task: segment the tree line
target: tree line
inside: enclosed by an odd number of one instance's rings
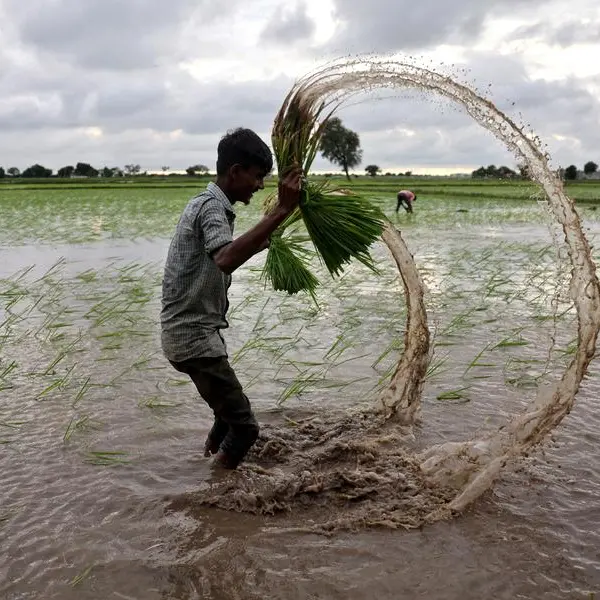
[[[141,166],[138,164],[130,164],[126,165],[122,168],[118,167],[104,167],[98,170],[88,163],[78,162],[75,166],[71,165],[65,166],[57,170],[55,175],[52,169],[47,168],[39,164],[34,164],[22,171],[16,167],[11,167],[6,170],[0,166],[0,179],[8,177],[15,178],[47,178],[55,176],[60,178],[71,178],[75,177],[88,178],[92,178],[101,177],[105,178],[120,177],[140,175],[147,175],[147,172],[141,172]],[[194,165],[186,168],[186,174],[191,176],[207,174],[210,170],[204,165]],[[171,168],[168,165],[161,168],[164,174]]]
[[[349,180],[350,178],[349,171],[360,164],[362,160],[362,152],[359,135],[344,126],[339,118],[331,118],[328,122],[320,142],[319,150],[324,158],[341,167]],[[75,166],[70,165],[58,169],[56,176],[61,178],[82,177],[113,177],[134,176],[140,174],[140,165],[126,165],[123,169],[116,167],[111,168],[105,167],[99,170],[87,163],[78,162]],[[5,170],[0,166],[0,177],[46,178],[53,176],[53,171],[38,163],[29,167],[22,172],[16,166]],[[186,174],[190,176],[209,174],[209,168],[202,164],[191,165],[186,170]],[[170,167],[164,166],[160,169],[166,174]]]
[[[329,120],[324,128],[318,149],[322,156],[331,163],[339,166],[349,181],[350,177],[349,171],[361,164],[363,155],[358,134],[344,126],[340,118],[334,117]],[[87,163],[79,162],[74,166],[70,165],[58,169],[56,176],[60,178],[83,177],[112,177],[135,176],[142,172],[139,164],[128,164],[122,169],[118,167],[105,167],[99,170]],[[530,179],[527,165],[518,165],[516,171],[506,166],[489,165],[480,167],[471,173],[472,178]],[[18,168],[12,167],[6,170],[0,167],[0,177],[44,178],[53,176],[53,171],[39,164],[35,164],[20,172]],[[209,174],[209,168],[201,163],[186,168],[187,176],[204,175]],[[580,173],[575,165],[571,165],[565,169],[559,169],[562,179],[577,179]],[[598,165],[590,160],[583,166],[583,173],[587,176],[594,174],[598,169]],[[381,172],[380,166],[370,163],[365,169],[366,174],[374,177]],[[165,175],[170,170],[169,165],[160,168]],[[411,176],[412,172],[408,171],[398,175]]]
[[[495,165],[483,166],[472,172],[472,178],[490,178],[511,179],[515,178],[530,179],[529,168],[522,164],[518,166],[518,172],[511,169],[505,166],[497,167]],[[581,172],[576,165],[571,165],[564,169],[560,168],[557,173],[561,179],[568,180],[576,180],[582,172],[587,178],[598,171],[598,165],[592,161],[588,161],[584,166]]]

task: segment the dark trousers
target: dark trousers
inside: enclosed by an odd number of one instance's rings
[[[215,420],[205,446],[212,454],[220,450],[225,454],[228,463],[234,468],[241,462],[258,437],[259,427],[251,408],[250,403],[226,357],[216,358],[197,358],[175,363],[170,361],[175,369],[190,376],[201,396],[213,411]]]
[[[401,206],[405,207],[406,212],[412,213],[412,206],[411,201],[406,198],[403,196],[398,196],[397,199],[397,203],[396,212],[398,212]]]

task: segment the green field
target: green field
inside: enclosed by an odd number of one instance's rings
[[[0,232],[0,245],[40,243],[79,243],[114,238],[132,239],[170,236],[181,209],[190,198],[205,187],[210,178],[186,178],[140,177],[132,180],[123,179],[116,182],[77,180],[11,181],[3,180],[0,184],[0,222],[7,225]],[[401,212],[397,217],[404,227],[447,225],[453,226],[475,223],[529,222],[543,218],[535,200],[544,199],[536,185],[524,182],[479,181],[437,178],[359,177],[348,181],[343,178],[330,178],[331,185],[352,189],[376,203],[394,219],[395,195],[400,188],[412,189],[418,196],[413,217],[408,218]],[[566,187],[569,195],[582,205],[583,212],[592,216],[600,199],[600,183],[573,183]],[[239,209],[238,227],[245,228],[258,217],[262,194],[257,194],[251,207]],[[275,178],[268,178],[265,194],[275,188]]]

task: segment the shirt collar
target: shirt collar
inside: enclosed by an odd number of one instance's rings
[[[212,182],[210,182],[207,187],[207,191],[219,200],[224,205],[226,209],[235,216],[235,211],[234,213],[233,207],[226,195],[218,185]]]

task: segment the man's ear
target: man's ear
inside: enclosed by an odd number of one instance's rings
[[[230,178],[235,181],[235,180],[239,179],[243,169],[241,164],[235,163],[229,168],[229,172],[228,173]]]

